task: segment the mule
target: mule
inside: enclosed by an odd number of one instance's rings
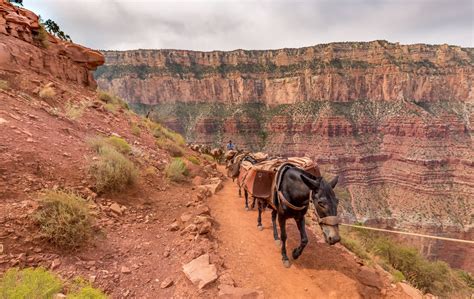
[[[237,184],[239,188],[239,197],[242,197],[242,187],[244,186],[244,182],[246,171],[241,165],[242,163],[246,161],[252,164],[256,164],[258,162],[248,153],[243,154],[236,154],[232,160],[228,167],[228,176],[232,178],[233,182],[237,177]],[[248,212],[249,209],[248,200],[248,191],[244,188],[245,204],[245,208]],[[253,198],[253,201],[251,206],[252,210],[255,207],[256,199],[257,198]]]
[[[329,183],[323,177],[317,177],[301,169],[290,164],[281,167],[276,175],[272,202],[268,199],[258,202],[258,215],[257,226],[259,230],[263,229],[261,221],[261,215],[264,208],[269,205],[272,210],[272,226],[274,239],[277,245],[281,245],[281,250],[282,260],[285,267],[290,267],[289,259],[287,255],[286,242],[287,238],[286,227],[286,221],[292,217],[295,221],[299,230],[301,239],[300,245],[292,251],[292,256],[295,261],[301,255],[308,242],[305,224],[305,217],[311,200],[314,204],[316,217],[323,232],[326,243],[333,245],[340,241],[338,225],[339,221],[337,215],[338,200],[333,190],[338,182],[338,176],[334,177]],[[280,240],[276,224],[277,218],[279,223],[281,242]]]
[[[222,160],[224,153],[224,151],[220,148],[213,148],[210,152],[210,154],[214,159],[216,162],[216,163],[220,164]]]

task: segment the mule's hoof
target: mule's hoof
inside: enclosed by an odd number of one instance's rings
[[[296,248],[295,248],[292,253],[292,256],[294,260],[297,260],[299,258],[300,254],[298,253]]]
[[[263,229],[263,226],[259,225],[258,227],[257,225],[257,229],[260,231],[264,230]]]
[[[283,260],[283,264],[285,268],[289,268],[291,265],[290,261],[288,260]]]
[[[275,244],[277,247],[281,247],[281,241],[279,240],[275,240]]]
[[[247,207],[244,208],[246,209],[244,210],[249,211],[249,208]]]

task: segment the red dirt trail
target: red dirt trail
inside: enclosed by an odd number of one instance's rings
[[[217,232],[220,240],[219,253],[224,257],[227,267],[232,269],[232,275],[237,285],[263,290],[266,298],[372,298],[391,297],[396,294],[386,294],[378,289],[361,283],[358,274],[361,266],[345,251],[338,246],[330,246],[324,243],[318,242],[318,238],[312,231],[308,231],[309,243],[301,257],[297,261],[291,260],[292,264],[288,269],[283,266],[280,253],[280,248],[276,246],[272,236],[270,211],[266,211],[263,216],[264,231],[257,231],[257,211],[244,211],[244,198],[238,198],[238,188],[230,179],[224,182],[224,188],[211,198],[209,204],[218,225]],[[288,229],[288,251],[290,252],[299,243],[299,234],[293,221],[289,221],[287,225]]]

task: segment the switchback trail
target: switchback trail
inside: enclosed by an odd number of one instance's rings
[[[318,237],[308,229],[309,243],[301,257],[297,260],[291,260],[292,264],[289,269],[284,267],[281,260],[280,248],[276,246],[272,236],[270,211],[268,210],[262,215],[264,228],[263,232],[257,230],[257,211],[244,211],[244,199],[238,197],[238,187],[230,180],[225,180],[224,188],[212,197],[209,203],[214,217],[218,224],[217,231],[220,241],[219,252],[224,258],[226,267],[230,269],[237,286],[263,290],[266,298],[385,298],[405,297],[394,289],[391,289],[385,278],[379,277],[372,272],[367,275],[367,267],[361,267],[349,253],[337,246],[330,246],[324,243],[318,242]],[[288,249],[290,253],[299,242],[299,234],[293,220],[287,222],[288,230]]]

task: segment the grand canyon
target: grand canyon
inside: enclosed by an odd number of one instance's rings
[[[223,146],[230,138],[241,148],[266,151],[275,154],[313,157],[327,174],[339,174],[343,182],[339,195],[343,200],[343,215],[347,222],[363,222],[375,225],[473,240],[474,157],[472,129],[474,94],[474,49],[447,45],[405,45],[383,41],[322,44],[303,48],[260,51],[245,50],[204,52],[177,50],[103,51],[106,62],[94,73],[100,88],[111,91],[127,100],[136,112],[149,115],[184,135],[188,141]],[[474,270],[474,261],[469,258],[473,246],[435,240],[409,238],[404,241],[417,245],[428,257],[445,259],[454,266]]]
[[[103,7],[92,1],[68,0],[66,12],[64,1],[0,0],[0,298],[231,298],[235,299],[292,298],[369,298],[404,299],[471,298],[474,288],[474,150],[473,143],[474,99],[474,48],[451,45],[403,44],[379,40],[368,42],[337,42],[306,47],[269,50],[197,51],[185,50],[94,50],[97,39],[109,49],[133,48],[125,29],[135,28],[135,35],[152,30],[153,35],[145,44],[155,45],[155,23],[143,15],[141,4],[159,20],[156,8],[172,8],[171,2],[116,1]],[[238,186],[225,166],[243,166],[242,160],[229,161],[223,151],[216,155],[202,148],[224,147],[229,140],[249,155],[280,157],[262,163],[305,160],[316,175],[300,170],[309,179],[287,188],[308,192],[300,196],[304,206],[291,208],[301,214],[286,225],[288,241],[281,223],[284,207],[277,209],[268,201],[246,210]],[[187,27],[174,20],[164,27],[182,32]],[[58,25],[60,19],[73,38],[88,46],[76,44]],[[38,16],[43,7],[58,22]],[[209,37],[218,39],[218,25],[212,24]],[[328,224],[338,238],[333,243],[327,236]],[[260,1],[244,1],[242,5],[259,6]],[[268,179],[265,190],[277,191]],[[278,168],[265,168],[274,178]],[[257,212],[263,211],[262,221],[257,225]],[[278,229],[273,227],[271,216],[278,219]],[[85,30],[91,23],[98,33]],[[283,256],[287,242],[290,258]],[[304,157],[311,158],[286,160],[282,157]],[[392,232],[425,234],[423,237]],[[393,233],[369,231],[383,228]],[[202,0],[199,9],[210,3]],[[314,167],[315,161],[325,181]]]

